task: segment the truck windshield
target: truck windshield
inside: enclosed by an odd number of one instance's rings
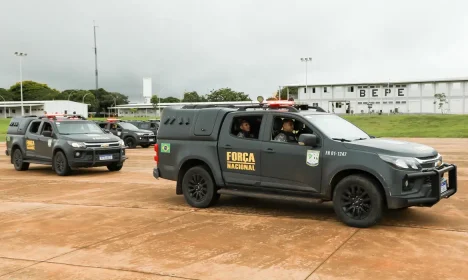
[[[369,135],[353,124],[346,120],[336,115],[309,115],[305,116],[310,122],[327,136],[332,139],[346,141],[353,141],[357,140],[370,139]]]
[[[66,121],[62,122],[56,122],[56,125],[59,133],[62,134],[104,134],[103,130],[96,124],[93,122],[70,121],[69,121]]]
[[[130,123],[120,122],[119,124],[122,128],[130,130],[139,130],[138,127],[137,127],[134,125]]]

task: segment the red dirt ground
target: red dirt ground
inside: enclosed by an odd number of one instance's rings
[[[458,164],[459,192],[451,198],[443,200],[433,208],[412,208],[406,211],[393,211],[388,213],[380,225],[369,229],[350,228],[337,221],[331,204],[280,203],[276,201],[224,196],[216,206],[208,209],[196,209],[188,207],[182,196],[175,196],[175,182],[153,179],[153,149],[128,150],[129,160],[119,173],[109,173],[106,168],[83,169],[68,177],[58,177],[48,166],[32,165],[28,172],[16,172],[4,153],[0,158],[0,279],[253,279],[468,279],[468,152],[465,148],[468,144],[468,139],[405,139],[430,145],[438,149],[445,161]],[[6,146],[0,142],[2,154]]]

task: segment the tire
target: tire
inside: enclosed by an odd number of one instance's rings
[[[217,192],[215,186],[214,181],[206,168],[202,166],[196,166],[189,169],[184,175],[182,179],[182,189],[184,197],[187,203],[193,207],[200,208],[206,208],[215,204],[218,200],[220,196]]]
[[[62,151],[59,151],[54,155],[53,160],[53,168],[58,175],[61,176],[66,176],[70,174],[71,174],[71,169],[68,163],[68,161],[65,155]]]
[[[112,163],[108,165],[107,164],[107,169],[112,172],[120,171],[123,167],[123,164],[119,162],[120,163]]]
[[[376,184],[373,180],[361,175],[351,175],[341,180],[335,187],[333,197],[333,204],[334,210],[339,219],[348,226],[360,228],[367,228],[379,223],[383,215],[384,202],[383,197]],[[354,206],[350,203],[355,203],[354,214],[351,207]],[[361,216],[358,215],[359,212]]]
[[[147,148],[151,145],[146,144],[142,144],[141,147],[143,148]]]
[[[16,148],[13,152],[11,156],[12,160],[14,166],[17,171],[25,171],[29,169],[30,163],[28,163],[24,162],[24,159],[22,151],[18,148]]]
[[[136,140],[132,137],[126,137],[124,141],[125,145],[132,149],[135,148],[136,148]]]

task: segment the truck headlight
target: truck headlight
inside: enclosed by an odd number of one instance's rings
[[[140,136],[141,136],[145,134],[146,133],[135,133]]]
[[[398,168],[407,169],[412,169],[417,170],[421,169],[421,165],[419,163],[415,158],[409,157],[403,157],[384,155],[379,155],[380,158],[386,162]]]
[[[125,144],[123,140],[121,139],[120,138],[119,143],[120,147],[125,147]]]
[[[68,144],[75,148],[86,148],[86,146],[83,142],[67,141]]]

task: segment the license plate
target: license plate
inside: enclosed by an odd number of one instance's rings
[[[99,159],[102,160],[112,160],[113,158],[113,156],[111,155],[100,155]]]
[[[446,191],[447,191],[447,184],[448,186],[447,181],[445,178],[442,178],[441,185],[441,191],[440,189],[441,193],[442,193]]]
[[[154,138],[149,138],[149,141],[154,141]]]

